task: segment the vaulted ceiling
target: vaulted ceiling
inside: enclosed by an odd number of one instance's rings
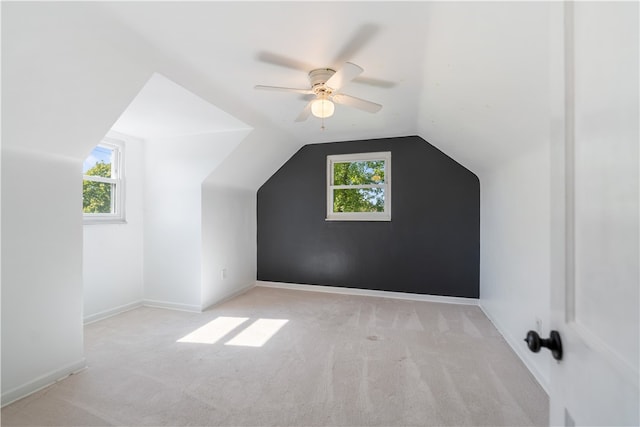
[[[114,119],[113,112],[126,106],[149,77],[150,71],[159,73],[257,131],[253,144],[238,152],[245,156],[257,151],[261,137],[288,141],[288,152],[303,144],[417,134],[478,174],[548,138],[549,74],[549,29],[550,3],[542,2],[128,2],[68,3],[60,8],[51,2],[47,7],[37,4],[11,7],[9,11],[22,9],[25,15],[10,21],[3,5],[3,49],[9,43],[8,61],[35,61],[29,50],[41,49],[49,67],[47,76],[75,74],[88,57],[96,57],[88,70],[109,68],[110,87],[95,90],[107,103],[98,112]],[[309,100],[298,94],[254,90],[256,84],[306,88],[309,84],[307,74],[312,68],[328,67],[339,69],[347,60],[364,68],[363,74],[342,89],[345,93],[384,105],[376,115],[340,105],[322,130],[320,120],[311,116],[305,123],[294,121]],[[9,78],[34,80],[23,85],[34,90],[34,81],[46,78],[23,74],[25,67],[9,70]],[[131,96],[121,96],[111,107],[105,99],[119,90]],[[77,44],[76,60],[67,58],[72,47],[60,47],[63,43]],[[35,101],[12,93],[26,110]],[[55,53],[47,44],[55,31],[65,35],[55,39]],[[100,37],[100,47],[81,40]],[[82,84],[83,77],[80,73],[73,84]],[[24,24],[25,16],[33,17],[33,22]],[[43,31],[39,37],[28,35],[34,31]],[[145,61],[144,67],[132,63]]]
[[[277,127],[302,140],[316,142],[415,132],[418,103],[420,96],[426,27],[424,21],[427,15],[425,4],[365,3],[246,2],[144,3],[113,2],[105,5],[105,9],[138,33],[163,55],[173,58],[200,75],[216,92],[214,103],[254,127],[266,126]],[[287,93],[255,91],[256,84],[309,88],[308,72],[315,68],[327,67],[338,69],[348,60],[365,68],[361,78],[344,88],[345,92],[383,104],[382,112],[371,114],[341,106],[333,117],[325,122],[326,130],[322,132],[320,121],[315,118],[296,124],[296,118],[307,102],[303,96]]]

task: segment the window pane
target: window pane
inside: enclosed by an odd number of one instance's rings
[[[385,175],[384,160],[374,160],[372,161],[342,162],[333,164],[333,185],[356,185],[379,184],[384,183]]]
[[[100,213],[105,214],[114,213],[112,208],[115,204],[111,202],[115,196],[115,184],[90,181],[84,179],[83,184],[83,213]]]
[[[83,164],[83,174],[93,176],[98,176],[112,178],[112,168],[113,150],[109,148],[101,146],[97,146],[85,160]]]
[[[333,212],[384,212],[384,189],[380,188],[372,188],[370,189],[334,189],[333,198]]]

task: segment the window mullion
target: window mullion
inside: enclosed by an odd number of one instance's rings
[[[381,188],[385,188],[385,184],[361,184],[357,185],[331,185],[330,188],[335,189],[362,189]]]
[[[85,175],[83,177],[84,180],[89,181],[105,183],[112,184],[116,184],[118,183],[118,179],[102,177],[101,176]]]

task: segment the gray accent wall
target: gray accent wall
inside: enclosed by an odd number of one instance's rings
[[[479,298],[479,268],[480,190],[478,177],[417,135],[405,137],[306,145],[295,154],[257,191],[257,280],[416,293],[423,294]],[[386,222],[326,221],[326,155],[377,151],[391,151],[392,221]]]

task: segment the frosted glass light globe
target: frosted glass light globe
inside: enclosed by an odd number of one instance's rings
[[[335,108],[334,104],[329,100],[325,98],[321,98],[314,101],[311,106],[311,111],[313,115],[319,118],[325,118],[330,117],[333,115]]]

